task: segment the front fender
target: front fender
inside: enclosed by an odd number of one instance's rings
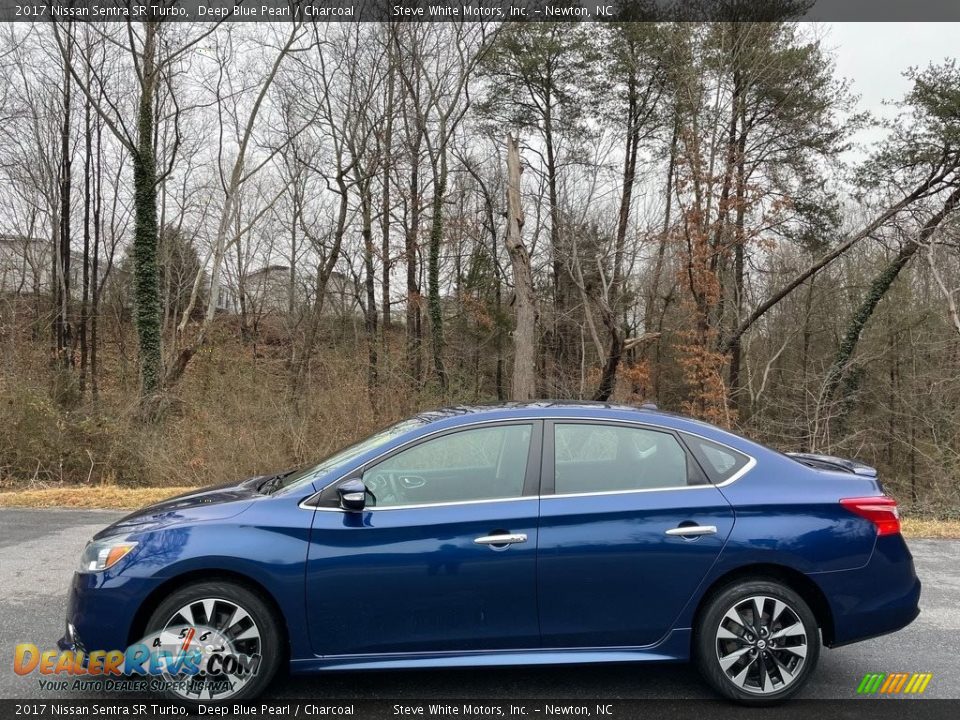
[[[269,497],[255,503],[241,515],[225,520],[161,528],[133,537],[139,544],[133,557],[115,572],[76,575],[71,593],[68,621],[73,622],[86,649],[123,649],[136,621],[187,578],[211,577],[218,573],[242,577],[264,590],[279,608],[285,622],[293,657],[308,657],[312,654],[307,641],[304,578],[312,512],[299,508],[291,498]]]

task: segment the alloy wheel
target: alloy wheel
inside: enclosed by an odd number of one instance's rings
[[[192,643],[206,659],[218,653],[252,657],[261,655],[262,649],[261,632],[253,617],[235,602],[221,598],[201,598],[182,606],[167,621],[158,635],[160,647],[186,649],[184,642]],[[234,696],[255,677],[255,672],[239,670],[231,673],[228,669],[213,674],[204,670],[194,675],[164,673],[164,679],[176,682],[170,689],[176,695],[188,700],[224,699]]]
[[[776,597],[756,595],[738,601],[723,615],[716,632],[716,654],[722,671],[733,684],[744,691],[760,695],[768,695],[782,691],[798,678],[806,662],[808,647],[807,633],[797,611],[786,602]]]

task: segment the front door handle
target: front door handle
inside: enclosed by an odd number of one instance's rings
[[[482,545],[495,546],[504,546],[519,543],[523,543],[527,541],[527,535],[522,533],[515,534],[501,534],[482,536],[474,539],[474,543]]]
[[[712,535],[717,533],[717,526],[712,526],[692,525],[678,527],[666,530],[665,534],[669,536],[695,536]]]

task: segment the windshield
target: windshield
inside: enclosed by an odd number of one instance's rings
[[[399,436],[426,423],[422,419],[412,418],[400,422],[386,428],[372,435],[329,456],[318,464],[299,470],[283,478],[274,488],[274,492],[293,489],[304,485],[319,477],[335,471],[339,468],[347,466],[353,460],[370,451],[385,445]]]

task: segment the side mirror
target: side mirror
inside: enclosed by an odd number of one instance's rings
[[[337,491],[341,508],[348,511],[362,511],[365,506],[366,487],[360,478],[355,478],[346,481],[338,486]]]

